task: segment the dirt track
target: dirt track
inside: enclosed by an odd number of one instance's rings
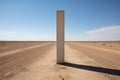
[[[80,43],[68,42],[66,43],[65,48],[65,57],[66,63],[62,64],[56,65],[56,46],[55,42],[48,42],[50,43],[36,44],[39,45],[39,46],[31,48],[27,48],[27,50],[23,48],[19,48],[23,50],[21,51],[15,52],[8,54],[5,51],[6,55],[1,57],[0,58],[0,80],[120,80],[120,51],[118,48],[117,50],[113,48],[113,49],[99,47],[99,46],[84,45]]]

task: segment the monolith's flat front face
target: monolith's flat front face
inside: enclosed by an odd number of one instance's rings
[[[64,61],[64,11],[57,11],[57,63],[63,63]]]

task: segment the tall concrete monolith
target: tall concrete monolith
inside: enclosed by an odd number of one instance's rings
[[[62,10],[58,10],[57,13],[57,17],[56,15],[57,19],[56,18],[57,22],[57,26],[56,24],[57,28],[57,63],[59,64],[60,63],[64,63],[64,11]]]

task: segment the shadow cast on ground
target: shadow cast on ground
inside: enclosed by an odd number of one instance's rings
[[[100,67],[91,66],[87,65],[76,64],[67,62],[63,62],[65,63],[61,63],[61,65],[72,67],[76,68],[81,69],[92,71],[104,73],[114,75],[120,76],[120,70],[112,69]]]

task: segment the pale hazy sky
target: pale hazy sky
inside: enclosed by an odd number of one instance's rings
[[[56,40],[56,10],[64,10],[65,12],[65,40],[71,40],[69,41],[76,40],[74,41],[85,40],[111,40],[120,40],[120,0],[0,0],[0,40],[46,40]]]

